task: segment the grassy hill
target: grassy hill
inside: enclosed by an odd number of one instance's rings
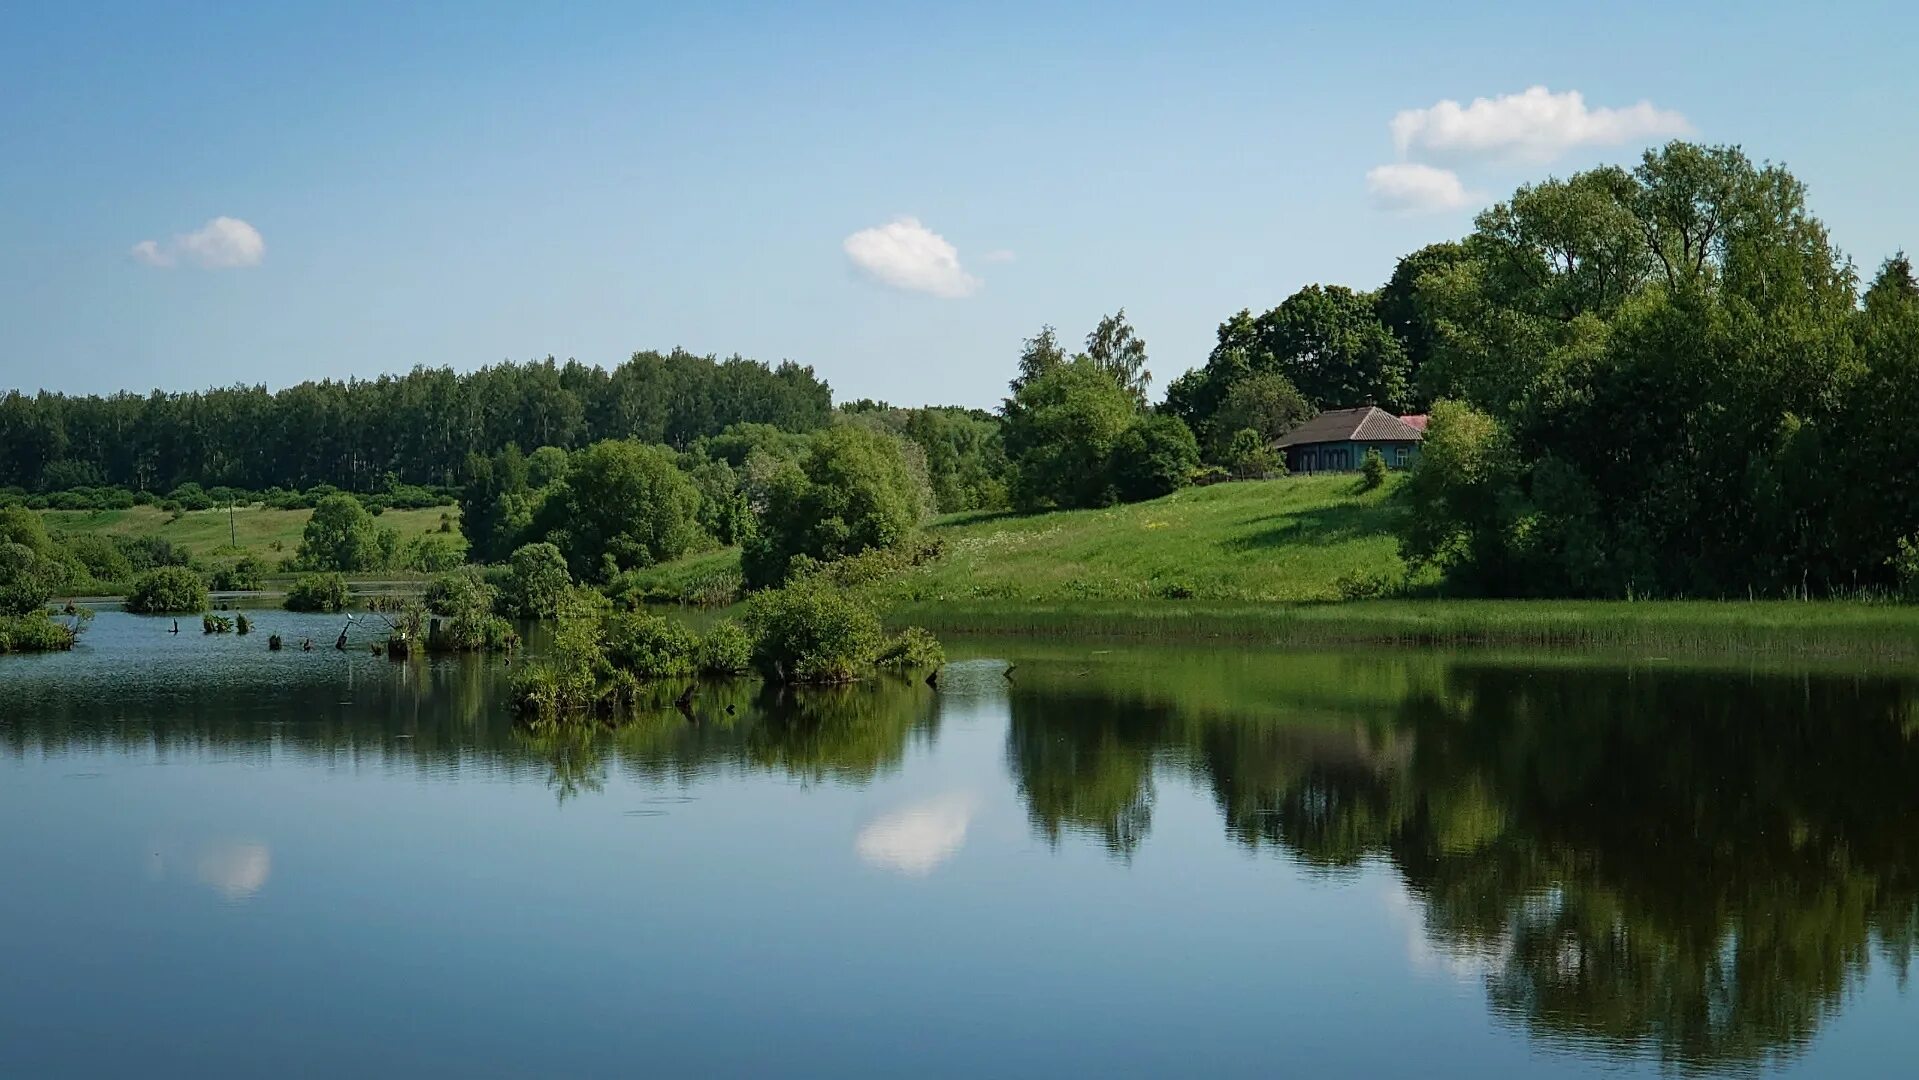
[[[228,510],[187,511],[177,515],[145,505],[123,510],[93,511],[43,511],[49,532],[71,535],[92,534],[135,537],[159,536],[201,558],[215,553],[236,554],[230,546],[230,537],[237,537],[237,548],[273,565],[296,550],[311,511],[248,507],[234,510],[230,534]],[[375,519],[378,527],[395,530],[402,542],[421,535],[439,532],[442,514],[448,515],[458,539],[459,510],[451,506],[413,510],[388,510]]]
[[[1357,476],[1337,475],[1232,483],[1186,490],[1158,500],[1103,509],[1030,515],[956,515],[934,522],[928,533],[944,542],[944,556],[883,586],[894,601],[920,603],[1181,599],[1245,602],[1295,602],[1339,599],[1342,577],[1402,575],[1395,530],[1405,510],[1396,477],[1378,491],[1359,493]],[[739,569],[736,549],[693,556],[642,573],[637,584],[674,593],[695,593],[700,582]]]

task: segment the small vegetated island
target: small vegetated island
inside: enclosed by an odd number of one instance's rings
[[[1526,185],[1478,216],[1470,235],[1408,254],[1376,290],[1312,284],[1264,311],[1228,315],[1209,354],[1156,393],[1145,343],[1121,311],[1099,320],[1076,349],[1044,326],[1010,357],[1011,390],[997,411],[843,401],[807,366],[645,352],[612,369],[549,360],[355,381],[105,398],[13,393],[0,400],[0,649],[67,647],[77,629],[48,606],[78,594],[122,594],[130,611],[200,613],[212,590],[280,589],[290,608],[339,611],[366,580],[432,582],[423,598],[390,611],[391,649],[512,648],[511,618],[550,619],[557,644],[516,671],[516,698],[536,712],[592,715],[663,681],[749,673],[781,683],[836,682],[939,659],[931,636],[884,626],[1061,631],[1131,627],[1142,633],[1349,641],[1620,642],[1919,651],[1905,601],[1919,589],[1919,439],[1899,411],[1919,392],[1919,283],[1903,253],[1885,258],[1863,282],[1811,212],[1800,180],[1735,148],[1675,142],[1622,166]],[[700,634],[644,607],[656,602],[744,607]]]

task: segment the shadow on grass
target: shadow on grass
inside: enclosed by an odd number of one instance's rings
[[[1378,536],[1396,537],[1404,508],[1394,499],[1382,505],[1342,505],[1273,516],[1271,525],[1251,535],[1227,541],[1223,547],[1230,551],[1251,552],[1291,547],[1324,545]]]

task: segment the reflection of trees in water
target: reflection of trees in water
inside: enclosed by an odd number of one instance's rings
[[[1413,751],[1402,763],[1316,758],[1300,763],[1265,759],[1274,739],[1231,732],[1214,735],[1205,755],[1232,833],[1277,841],[1313,864],[1342,865],[1373,855],[1391,860],[1422,902],[1428,934],[1445,949],[1484,957],[1493,1007],[1541,1034],[1624,1053],[1651,1052],[1682,1066],[1753,1065],[1802,1045],[1861,977],[1875,951],[1905,970],[1915,938],[1915,868],[1919,866],[1919,750],[1903,729],[1914,702],[1911,686],[1889,680],[1763,678],[1538,669],[1461,664],[1441,691],[1415,696],[1399,712]]]
[[[1408,790],[1412,811],[1380,838],[1425,904],[1429,932],[1440,941],[1497,957],[1487,982],[1496,1007],[1552,1035],[1626,1049],[1646,1046],[1681,1064],[1754,1063],[1804,1042],[1864,971],[1875,949],[1903,967],[1913,941],[1919,837],[1919,748],[1902,729],[1913,702],[1911,686],[1889,680],[1709,677],[1461,666],[1443,694],[1407,705],[1407,720],[1418,731],[1418,753],[1397,786]],[[1500,806],[1498,828],[1458,822],[1471,786]]]
[[[1897,680],[1522,667],[1456,661],[1442,678],[1412,689],[1383,723],[1329,713],[1323,679],[1312,682],[1292,723],[1282,700],[1267,696],[1257,714],[1240,718],[1189,708],[1137,678],[1112,683],[1031,669],[1012,692],[1007,760],[1041,836],[1083,831],[1120,854],[1134,850],[1150,824],[1154,766],[1186,771],[1213,792],[1229,836],[1251,847],[1272,845],[1312,868],[1337,871],[1373,860],[1393,867],[1420,902],[1427,934],[1444,953],[1477,959],[1494,1010],[1542,1036],[1618,1055],[1652,1054],[1683,1068],[1752,1067],[1802,1047],[1877,958],[1904,975],[1919,937],[1919,745],[1915,687]]]
[[[1010,697],[1008,761],[1033,824],[1055,846],[1064,832],[1081,832],[1097,838],[1114,854],[1131,855],[1150,829],[1154,794],[1152,779],[1153,756],[1166,728],[1163,711],[1084,694],[1017,690]]]
[[[614,762],[636,779],[689,781],[724,770],[780,772],[803,780],[861,783],[899,765],[914,734],[930,740],[937,729],[934,692],[913,679],[886,678],[851,687],[787,690],[744,679],[700,684],[690,719],[672,704],[684,685],[658,687],[616,726],[593,723],[520,727],[506,709],[502,668],[472,658],[453,663],[368,665],[349,688],[325,669],[302,681],[268,685],[212,686],[190,692],[125,694],[94,701],[72,687],[29,687],[9,699],[9,714],[0,720],[0,747],[17,755],[64,751],[239,756],[292,754],[333,764],[346,763],[451,776],[466,768],[544,776],[561,800],[602,790]]]

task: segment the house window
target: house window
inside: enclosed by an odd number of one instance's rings
[[[1395,447],[1395,463],[1400,466],[1405,466],[1408,455],[1408,448],[1403,445]]]

